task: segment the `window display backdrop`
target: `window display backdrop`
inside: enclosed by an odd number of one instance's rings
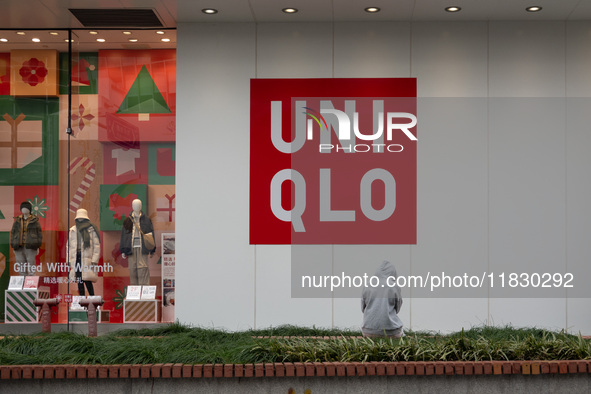
[[[135,50],[102,50],[72,54],[72,85],[71,136],[66,133],[68,122],[68,53],[29,49],[0,53],[0,295],[0,315],[4,317],[4,290],[8,287],[9,277],[18,275],[21,270],[15,263],[15,254],[9,243],[11,229],[23,202],[28,201],[42,228],[43,241],[36,258],[35,275],[40,276],[39,286],[49,287],[51,297],[68,294],[78,295],[77,284],[68,280],[66,246],[68,228],[75,225],[76,210],[86,208],[90,220],[99,229],[101,253],[97,271],[98,279],[94,284],[95,294],[105,298],[104,310],[110,310],[110,322],[123,323],[123,302],[129,282],[128,259],[123,258],[119,250],[122,224],[132,211],[132,201],[137,198],[142,201],[142,211],[152,220],[157,250],[148,260],[151,285],[157,285],[157,298],[162,300],[162,247],[159,243],[162,233],[173,233],[175,225],[175,128],[176,100],[176,49]],[[67,304],[61,303],[58,312],[52,313],[52,322],[66,323],[67,319]]]

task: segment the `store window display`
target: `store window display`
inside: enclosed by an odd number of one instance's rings
[[[20,204],[21,215],[15,218],[10,235],[10,244],[14,251],[15,257],[15,261],[14,270],[20,275],[33,275],[34,269],[32,268],[36,263],[36,258],[42,243],[42,229],[37,216],[31,213],[32,209],[32,203],[25,201]]]
[[[144,243],[142,234],[149,234],[153,235],[154,229],[151,219],[142,212],[142,201],[136,198],[132,203],[132,213],[124,220],[121,232],[120,249],[123,259],[128,258],[129,264],[128,264],[130,279],[130,285],[150,285],[150,276],[147,255],[152,256],[156,249],[156,247],[149,250]]]
[[[175,226],[176,112],[176,30],[164,29],[157,34],[152,29],[96,30],[97,36],[86,29],[28,30],[21,37],[15,29],[5,31],[16,39],[0,43],[0,80],[0,110],[0,140],[7,142],[0,155],[0,254],[0,294],[4,295],[12,276],[38,276],[38,286],[49,293],[50,298],[93,294],[102,296],[105,302],[101,309],[110,312],[100,323],[124,323],[124,303],[129,285],[156,285],[155,298],[162,303],[173,289],[174,271],[163,263],[160,246],[163,235],[174,235]],[[30,85],[31,79],[23,80],[21,73],[31,69],[31,58],[44,63],[36,69],[48,74],[34,86],[43,93],[33,95],[11,87]],[[78,220],[87,218],[93,225],[85,233],[90,236],[88,246],[78,235]],[[65,302],[52,317],[53,323],[67,323],[71,317]],[[35,225],[39,235],[35,245],[20,234],[29,217],[25,230]],[[142,48],[127,48],[125,42],[108,37],[123,37],[129,31]],[[141,232],[150,234],[156,239],[158,248],[145,246]],[[29,201],[25,218],[18,217],[21,201]],[[174,308],[172,304],[162,319],[174,322]],[[134,220],[128,220],[135,199],[139,200]],[[166,267],[169,285],[164,293],[163,272]],[[5,299],[3,295],[0,299],[0,325]],[[97,43],[98,36],[107,36],[106,42]],[[79,209],[86,209],[85,217],[80,217]],[[30,37],[39,37],[41,42],[32,42]],[[166,258],[174,262],[174,252]]]
[[[99,231],[95,225],[91,222],[86,209],[78,209],[76,215],[75,222],[76,224],[69,229],[68,246],[68,254],[70,269],[70,280],[76,280],[80,297],[85,295],[85,285],[90,296],[94,296],[94,288],[93,284],[98,280],[98,276],[95,270],[100,258],[100,242]]]

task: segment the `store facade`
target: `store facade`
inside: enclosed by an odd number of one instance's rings
[[[586,172],[589,167],[588,101],[591,90],[590,22],[586,21],[526,21],[409,22],[205,23],[178,23],[178,38],[179,95],[178,130],[195,129],[195,133],[178,132],[178,201],[186,212],[177,223],[178,255],[191,263],[178,265],[177,315],[181,321],[239,329],[289,324],[359,328],[362,316],[358,297],[293,298],[293,246],[249,244],[249,209],[253,186],[249,166],[252,160],[250,143],[251,79],[350,78],[417,78],[417,245],[309,245],[304,253],[318,266],[326,265],[337,273],[355,264],[370,275],[384,258],[393,262],[401,275],[443,272],[448,275],[495,275],[496,282],[470,292],[463,288],[426,294],[414,289],[402,289],[405,302],[399,315],[407,328],[449,331],[482,324],[537,326],[591,333],[584,282],[589,277],[587,259],[591,251],[586,240],[591,214],[586,199],[591,190]],[[530,287],[518,292],[508,286],[501,289],[498,274],[524,273],[573,273],[576,288],[552,288],[550,294]]]
[[[127,37],[117,39],[130,47],[110,48],[96,42],[89,29],[71,31],[81,40],[93,41],[90,48],[72,45],[72,95],[67,93],[67,44],[39,43],[58,52],[57,94],[22,97],[1,89],[4,114],[1,145],[3,165],[0,246],[5,261],[1,284],[18,274],[11,264],[16,255],[9,245],[12,218],[20,213],[20,203],[30,200],[43,216],[40,220],[45,239],[35,264],[66,261],[67,230],[74,225],[77,208],[84,208],[101,233],[101,268],[95,288],[106,300],[111,322],[123,322],[122,302],[129,279],[129,266],[120,253],[122,219],[132,211],[132,201],[137,196],[154,225],[158,252],[149,258],[150,284],[157,286],[155,298],[164,303],[166,289],[175,289],[175,318],[183,323],[237,329],[288,324],[359,328],[362,316],[357,295],[294,296],[294,278],[302,273],[293,262],[303,258],[336,274],[353,267],[356,274],[371,273],[384,258],[393,262],[401,275],[433,273],[496,279],[467,292],[463,287],[428,293],[416,288],[403,289],[405,304],[399,315],[407,328],[449,331],[480,324],[539,326],[591,334],[591,323],[587,311],[587,258],[591,253],[587,236],[591,213],[587,199],[591,193],[588,125],[591,90],[591,22],[575,14],[549,20],[521,13],[516,20],[454,20],[442,11],[436,18],[384,17],[378,21],[365,14],[349,22],[330,11],[295,22],[268,14],[257,22],[248,17],[218,19],[180,1],[176,23],[174,46],[141,48]],[[416,87],[416,239],[399,243],[313,242],[301,245],[252,240],[252,201],[271,192],[253,183],[252,80],[342,79],[413,79]],[[527,285],[499,287],[501,275],[519,274],[561,276],[561,284],[548,289]],[[76,294],[78,285],[65,281],[57,266],[39,271],[51,294]],[[175,233],[174,251],[179,261],[173,281],[163,275],[162,235]],[[23,144],[13,144],[13,126],[22,112],[33,123]],[[11,85],[11,49],[2,51],[5,76],[0,87]],[[128,98],[136,82],[153,92],[146,100]],[[23,74],[31,86],[40,67],[29,62]],[[60,309],[53,321],[66,323],[68,315]],[[39,157],[19,162],[19,151]],[[17,49],[31,50],[31,37],[26,30],[27,45]],[[72,135],[64,133],[70,118]],[[120,29],[102,33],[124,35]],[[575,287],[566,286],[570,273]],[[143,101],[152,110],[139,110]],[[44,133],[47,124],[56,132]],[[157,36],[154,30],[141,32]]]

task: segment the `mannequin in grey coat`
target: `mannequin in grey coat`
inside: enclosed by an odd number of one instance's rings
[[[365,337],[375,338],[380,337],[399,338],[404,336],[403,328],[403,324],[398,315],[403,301],[400,287],[391,285],[395,283],[391,278],[388,282],[388,277],[397,278],[396,270],[393,264],[387,261],[383,261],[373,276],[379,277],[379,285],[376,287],[367,287],[363,289],[361,303],[361,309],[363,313],[363,319],[362,332]]]
[[[153,225],[149,217],[143,213],[141,200],[137,199],[132,201],[132,211],[129,217],[124,220],[121,232],[120,250],[124,259],[128,258],[129,263],[128,265],[130,277],[130,285],[150,285],[150,273],[148,263],[147,255],[151,256],[155,251],[155,246],[152,250],[148,250],[144,244],[141,233],[149,234],[153,234]],[[141,228],[141,232],[137,228]]]

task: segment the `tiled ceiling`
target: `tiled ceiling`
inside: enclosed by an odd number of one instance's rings
[[[82,28],[81,23],[67,10],[71,8],[106,8],[113,9],[148,8],[154,10],[164,27],[172,28],[183,22],[290,22],[393,21],[435,21],[522,20],[591,20],[591,0],[103,0],[99,1],[79,0],[1,0],[0,28],[6,29],[29,28],[39,29],[62,28]],[[542,6],[542,11],[535,13],[526,12],[525,8],[533,5]],[[369,14],[363,10],[370,6],[380,7],[381,11],[376,14]],[[446,6],[458,6],[463,9],[457,13],[449,13],[444,10]],[[205,8],[214,8],[218,10],[218,14],[206,15],[201,10]],[[285,14],[281,10],[287,7],[297,8],[299,12],[292,14]]]

